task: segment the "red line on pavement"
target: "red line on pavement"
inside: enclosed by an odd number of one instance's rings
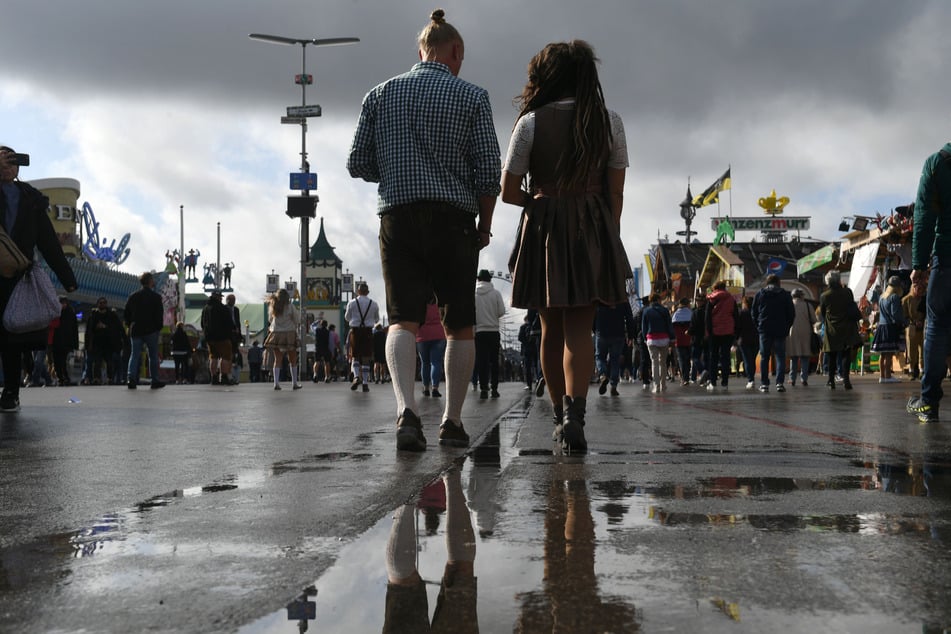
[[[910,456],[909,452],[872,443],[856,440],[842,436],[819,431],[793,424],[757,416],[742,413],[731,410],[725,410],[681,402],[680,404],[700,410],[734,416],[766,424],[783,429],[831,441],[835,443],[882,452],[887,452],[903,456]]]

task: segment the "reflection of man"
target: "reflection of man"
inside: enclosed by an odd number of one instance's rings
[[[445,21],[444,11],[437,9],[418,38],[420,61],[408,72],[378,85],[366,95],[347,163],[351,176],[379,183],[380,249],[390,325],[385,352],[397,403],[397,449],[424,452],[426,445],[415,396],[416,336],[434,292],[443,311],[443,325],[447,333],[446,368],[446,404],[440,429],[440,444],[467,447],[469,440],[460,418],[474,361],[474,283],[480,249],[488,245],[493,211],[500,188],[500,159],[490,103],[486,91],[457,78],[465,54],[463,41],[457,30]]]
[[[475,633],[479,631],[477,616],[477,581],[474,575],[475,539],[458,468],[453,468],[443,476],[441,484],[445,487],[446,505],[446,537],[447,559],[434,613],[430,624],[426,586],[416,567],[417,547],[414,504],[404,505],[396,511],[386,551],[387,587],[383,632],[387,634],[399,632],[412,633]]]

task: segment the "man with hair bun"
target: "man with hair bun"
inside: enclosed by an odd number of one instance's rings
[[[423,451],[427,448],[415,397],[416,334],[426,315],[428,301],[435,294],[446,334],[446,403],[439,434],[439,444],[466,448],[469,438],[462,425],[461,412],[474,364],[475,284],[479,250],[489,244],[493,211],[500,188],[500,155],[487,91],[458,78],[464,55],[464,43],[458,31],[445,20],[445,11],[436,9],[418,38],[418,62],[410,71],[383,82],[366,94],[346,165],[352,177],[378,183],[379,243],[390,325],[386,342],[386,357],[397,402],[397,450]]]

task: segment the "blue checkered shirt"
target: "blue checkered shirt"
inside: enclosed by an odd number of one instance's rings
[[[352,177],[378,183],[378,213],[400,205],[421,201],[443,201],[477,216],[479,196],[497,196],[500,191],[500,154],[487,91],[454,76],[446,65],[436,62],[419,62],[409,71],[377,86],[366,95],[350,151],[347,166]]]

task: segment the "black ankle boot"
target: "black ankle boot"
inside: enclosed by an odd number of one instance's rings
[[[587,444],[584,433],[586,398],[573,398],[566,395],[564,399],[564,424],[562,430],[562,449],[567,453],[583,453],[587,451]]]

